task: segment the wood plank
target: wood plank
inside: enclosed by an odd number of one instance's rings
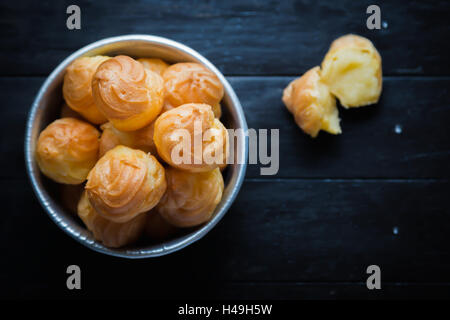
[[[1,298],[78,298],[279,299],[311,299],[450,298],[450,253],[447,246],[450,205],[447,199],[450,188],[450,127],[450,69],[445,52],[450,51],[449,36],[450,3],[443,0],[401,5],[378,0],[387,28],[372,32],[365,27],[366,7],[374,2],[345,0],[339,3],[312,3],[308,1],[221,1],[193,2],[136,0],[132,2],[77,1],[82,10],[82,31],[68,31],[65,26],[69,1],[41,2],[30,1],[0,3],[0,93],[2,125],[0,129],[0,201],[3,213],[0,217],[0,268]],[[182,42],[201,52],[227,75],[241,100],[250,128],[280,128],[281,169],[276,176],[260,177],[260,165],[250,165],[241,192],[225,218],[204,239],[172,255],[140,261],[123,260],[95,253],[74,241],[53,224],[39,204],[26,177],[23,156],[24,128],[29,108],[45,76],[64,58],[81,47],[101,38],[130,33],[156,34]],[[382,55],[385,79],[382,99],[378,105],[357,110],[340,110],[344,135],[337,137],[323,133],[314,141],[302,133],[280,101],[282,90],[293,78],[320,62],[332,39],[349,32],[361,34],[373,40]],[[77,263],[82,268],[83,280],[81,293],[65,290],[66,266]],[[382,291],[370,291],[365,288],[366,266],[378,264],[382,271]],[[398,124],[402,132],[394,132]]]
[[[448,164],[450,157],[450,90],[450,79],[389,77],[384,79],[382,96],[378,104],[358,109],[347,110],[339,108],[343,133],[337,137],[323,132],[316,139],[312,139],[298,128],[293,118],[281,101],[282,91],[293,78],[289,77],[231,77],[230,81],[242,103],[249,128],[280,129],[280,169],[276,177],[290,178],[295,177],[323,178],[332,177],[366,177],[381,178],[385,177],[398,178],[411,177],[420,178],[450,178],[450,168]],[[248,176],[257,177],[260,173],[260,165],[249,165]],[[396,133],[395,129],[398,124],[401,129],[401,134]]]
[[[281,102],[282,90],[293,77],[229,77],[230,82],[235,89],[243,105],[249,127],[256,129],[280,129],[280,170],[274,178],[401,178],[450,178],[450,169],[448,165],[450,154],[450,103],[450,78],[386,78],[384,82],[384,91],[380,102],[376,105],[355,110],[340,110],[342,121],[343,135],[337,136],[322,133],[314,140],[303,134]],[[23,154],[24,125],[29,108],[44,78],[2,77],[0,81],[1,90],[0,95],[3,106],[0,110],[0,118],[5,120],[0,128],[0,153],[9,156],[0,158],[2,169],[0,177],[25,177]],[[260,177],[260,165],[249,165],[247,177]],[[403,129],[401,135],[394,132],[397,124]]]
[[[104,283],[104,287],[100,287],[98,283],[94,287],[85,281],[82,285],[82,291],[71,291],[61,288],[64,284],[64,280],[61,276],[55,283],[40,287],[33,284],[22,287],[16,287],[7,292],[0,292],[0,297],[7,300],[16,299],[72,299],[76,298],[89,299],[146,299],[155,301],[166,300],[180,300],[177,306],[186,304],[186,300],[204,300],[208,301],[215,300],[277,300],[277,305],[272,308],[272,314],[278,314],[284,310],[283,304],[295,303],[299,300],[363,300],[391,299],[395,300],[414,299],[447,299],[450,295],[450,285],[437,283],[430,284],[392,283],[383,283],[381,290],[367,290],[365,283],[250,283],[246,282],[240,283],[231,283],[216,281],[206,284],[202,282],[192,283],[184,282],[177,285],[170,282],[165,286],[156,286],[146,283],[136,282],[132,288],[131,284],[117,286],[117,281],[110,279]],[[280,300],[285,300],[280,306]],[[61,273],[61,269],[55,271]]]
[[[448,201],[449,182],[416,180],[406,181],[389,180],[380,181],[256,180],[249,179],[245,182],[237,200],[221,222],[202,240],[176,253],[164,257],[132,262],[95,253],[79,244],[66,235],[53,224],[40,207],[26,180],[0,180],[0,198],[4,214],[0,216],[0,249],[2,253],[0,280],[5,291],[18,296],[69,294],[64,288],[66,266],[78,263],[84,272],[82,296],[109,296],[174,297],[204,297],[237,293],[237,297],[251,297],[260,288],[279,288],[281,297],[306,297],[311,290],[313,297],[324,297],[333,289],[339,297],[353,297],[360,289],[353,291],[349,283],[364,283],[367,276],[365,272],[368,265],[377,264],[382,268],[382,283],[409,283],[438,286],[437,282],[449,283],[450,254],[448,248],[448,226],[450,222],[450,205]],[[255,297],[276,298],[277,291],[263,290]],[[394,295],[408,297],[410,290],[406,287],[394,289]],[[336,283],[335,290],[330,285],[317,289],[318,284]],[[440,288],[448,293],[448,286]],[[306,282],[312,286],[301,287]],[[398,234],[392,233],[395,226]]]
[[[198,51],[212,61],[224,73],[230,75],[293,75],[301,73],[320,63],[332,40],[345,33],[357,33],[372,39],[382,56],[385,75],[411,74],[422,75],[450,75],[450,68],[445,53],[450,50],[448,42],[442,40],[450,37],[450,26],[447,20],[450,12],[449,2],[442,0],[416,2],[412,5],[385,1],[378,1],[386,28],[379,30],[368,30],[366,26],[366,8],[374,2],[368,0],[312,3],[308,1],[257,1],[247,2],[237,1],[180,2],[176,0],[160,1],[134,0],[132,4],[121,1],[77,1],[82,13],[81,30],[71,31],[66,28],[66,9],[71,1],[41,2],[29,1],[2,2],[0,9],[0,69],[1,75],[46,75],[63,59],[76,50],[94,41],[107,37],[128,34],[154,34],[182,42]]]
[[[240,299],[283,300],[323,300],[346,299],[356,300],[395,299],[445,299],[450,297],[450,285],[437,283],[424,284],[398,283],[383,283],[381,290],[368,290],[365,283],[317,283],[313,282],[299,283],[238,283],[228,284],[224,286],[224,298],[235,299],[236,294]]]

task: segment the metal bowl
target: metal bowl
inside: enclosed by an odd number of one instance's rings
[[[179,250],[200,239],[214,227],[225,214],[231,205],[239,191],[245,175],[248,146],[247,139],[236,139],[234,145],[234,164],[230,164],[225,172],[225,188],[222,199],[215,211],[213,218],[207,223],[196,228],[186,230],[183,234],[162,243],[154,244],[142,244],[116,249],[106,247],[94,239],[92,235],[73,214],[64,208],[52,190],[57,189],[57,184],[52,182],[41,174],[34,157],[36,142],[39,134],[49,123],[58,118],[62,102],[62,83],[66,68],[75,59],[82,56],[107,55],[112,56],[123,54],[136,58],[143,57],[149,57],[160,58],[171,63],[191,61],[201,63],[217,75],[224,87],[224,97],[222,102],[223,114],[222,120],[227,128],[247,130],[246,120],[239,100],[225,77],[205,58],[193,49],[174,41],[160,37],[145,35],[127,35],[99,40],[75,52],[59,64],[46,80],[40,89],[32,105],[28,118],[25,139],[25,158],[27,171],[33,188],[39,201],[50,217],[61,229],[82,244],[96,251],[113,256],[128,258],[144,258],[160,256]]]

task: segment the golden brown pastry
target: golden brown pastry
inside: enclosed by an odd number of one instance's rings
[[[63,89],[63,95],[68,106],[80,114],[89,121],[95,124],[100,124],[106,122],[107,120],[94,103],[94,99],[92,95],[92,85],[91,87],[92,78],[99,65],[103,62],[109,59],[109,57],[103,56],[95,56],[93,57],[82,57],[75,60],[68,67],[64,78]]]
[[[211,105],[211,107],[215,117],[219,120],[222,114],[221,104],[220,103],[216,103],[218,104]]]
[[[136,61],[139,61],[145,68],[157,73],[161,76],[162,76],[164,72],[169,66],[170,65],[160,59],[154,58],[141,58]]]
[[[211,107],[214,114],[215,118],[220,119],[220,118],[222,114],[221,105],[219,104],[215,104],[217,105],[211,106]],[[163,107],[162,112],[163,113],[170,110],[174,109],[174,107],[173,107],[167,103],[164,103]]]
[[[87,175],[95,164],[98,158],[99,136],[99,131],[91,125],[83,121],[72,118],[63,118],[54,121],[41,132],[39,136],[36,148],[36,160],[43,174],[56,182],[68,184],[79,184],[86,180]]]
[[[147,213],[147,219],[146,223],[145,232],[148,237],[153,240],[163,240],[167,239],[176,233],[177,228],[168,223],[156,210],[152,210]]]
[[[118,145],[123,145],[134,149],[138,149],[151,154],[157,156],[156,146],[153,141],[154,126],[154,122],[147,126],[136,131],[125,132],[117,130],[109,121],[101,126],[102,132],[100,140],[99,152],[99,156],[102,157],[105,153],[113,148]]]
[[[282,99],[287,108],[294,116],[296,122],[303,131],[313,137],[317,136],[320,130],[323,130],[333,134],[341,134],[341,129],[339,123],[338,111],[336,105],[336,100],[330,93],[327,86],[320,80],[320,67],[314,67],[308,71],[301,77],[294,80],[285,88]]]
[[[171,65],[163,74],[165,90],[165,102],[164,111],[189,103],[201,103],[211,105],[216,118],[220,118],[221,114],[220,102],[223,97],[224,93],[223,85],[215,74],[204,66],[198,63],[192,63],[179,63]]]
[[[133,149],[120,145],[107,152],[96,164],[89,174],[87,183],[85,188],[91,203],[97,212],[105,218],[114,222],[121,223],[129,221],[139,214],[150,210],[157,204],[164,193],[166,189],[165,171],[161,164],[152,156],[142,151]]]
[[[116,128],[123,131],[133,131],[144,127],[152,122],[160,113],[162,109],[164,96],[164,86],[162,78],[156,73],[144,68],[142,64],[127,56],[117,56],[106,61],[99,66],[92,80],[92,89],[94,100],[99,109]]]
[[[145,213],[140,214],[128,221],[123,223],[119,223],[113,222],[103,217],[95,211],[88,199],[87,192],[84,191],[78,204],[78,215],[85,225],[86,225],[87,229],[93,233],[95,239],[102,242],[105,246],[115,248],[124,246],[135,242],[142,234],[144,230],[147,218]]]
[[[322,63],[322,80],[329,86],[330,92],[336,96],[345,108],[364,106],[378,102],[382,88],[382,72],[381,57],[371,41],[363,37],[350,34],[336,39],[332,44]]]
[[[196,104],[193,103],[180,106],[164,113],[155,122],[154,140],[158,153],[164,161],[177,168],[194,172],[201,172],[210,171],[227,162],[226,161],[228,150],[228,132],[221,122],[215,118],[210,106],[205,104]]]
[[[166,171],[167,182],[168,186],[165,194],[156,208],[156,211],[171,224],[178,227],[191,227],[201,224],[210,220],[216,207],[221,200],[224,188],[224,182],[220,170],[217,168],[209,172],[197,173],[192,173],[169,167]]]

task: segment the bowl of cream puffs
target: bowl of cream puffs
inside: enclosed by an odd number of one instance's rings
[[[201,238],[215,226],[228,210],[239,191],[245,175],[248,147],[246,138],[238,139],[228,133],[228,129],[240,129],[245,134],[247,126],[241,105],[231,86],[224,77],[208,60],[192,49],[172,40],[148,35],[127,35],[97,41],[77,51],[65,59],[47,78],[34,101],[28,118],[25,141],[25,160],[32,186],[41,204],[54,222],[70,236],[93,250],[118,257],[143,258],[160,256],[179,250]],[[190,140],[200,141],[200,153],[193,147],[199,143],[185,143]]]

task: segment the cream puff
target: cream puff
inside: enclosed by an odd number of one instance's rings
[[[88,173],[94,166],[98,158],[99,138],[100,133],[95,127],[83,121],[72,118],[63,118],[54,121],[41,132],[39,136],[36,148],[36,160],[43,174],[57,182],[67,184],[79,184],[86,180]]]
[[[145,127],[135,131],[127,132],[117,130],[109,121],[101,126],[102,132],[100,140],[99,151],[99,156],[102,157],[105,153],[113,148],[118,145],[123,145],[134,149],[138,149],[151,154],[157,157],[156,147],[153,140],[154,128],[154,122],[153,122]]]
[[[285,88],[282,99],[287,108],[293,115],[298,126],[306,133],[313,137],[317,136],[320,130],[323,130],[333,134],[341,134],[341,129],[339,123],[338,111],[336,105],[336,100],[330,93],[327,86],[321,80],[319,67],[314,67],[308,71],[301,77],[294,80]]]
[[[119,223],[124,223],[134,218],[139,214],[150,210],[159,202],[166,189],[165,170],[155,157],[144,152],[120,145],[108,151],[103,157],[102,156],[88,175],[86,186],[87,194],[92,205],[98,213],[108,220]]]
[[[167,191],[156,208],[156,211],[166,220],[171,224],[177,227],[193,227],[209,221],[212,217],[215,209],[221,200],[224,188],[224,183],[222,175],[218,168],[208,172],[198,173],[192,173],[169,167],[166,171],[167,185]]]
[[[106,117],[102,114],[95,104],[92,92],[92,85],[91,87],[92,78],[97,69],[100,64],[109,59],[109,57],[103,56],[95,56],[93,57],[82,57],[77,59],[70,64],[67,69],[64,77],[63,88],[63,95],[66,102],[69,107],[80,114],[86,119],[94,124],[101,124],[107,121]]]
[[[142,235],[145,228],[147,217],[145,213],[140,214],[128,221],[123,223],[117,223],[109,220],[98,214],[92,206],[89,200],[86,191],[82,195],[77,207],[77,212],[79,217],[83,222],[89,231],[91,231],[95,239],[102,242],[106,247],[117,248],[130,244],[136,241]]]
[[[224,94],[224,89],[222,83],[214,73],[204,66],[198,63],[187,62],[174,64],[167,68],[163,75],[165,90],[165,94],[164,111],[189,103],[199,103],[211,105],[216,118],[220,118],[221,112],[220,102]]]
[[[225,164],[228,154],[228,132],[222,123],[216,118],[210,106],[205,104],[197,104],[191,103],[177,107],[162,114],[155,122],[154,135],[154,140],[159,156],[166,162],[172,166],[177,168],[194,172],[201,172],[210,171]]]
[[[100,65],[94,75],[92,82],[92,89],[94,100],[99,109],[106,117],[118,130],[125,131],[132,131],[140,129],[151,123],[160,113],[162,109],[164,96],[164,86],[163,81],[160,75],[145,68],[142,64],[127,56],[117,56],[106,61]]]
[[[330,92],[338,98],[342,106],[346,108],[364,106],[378,102],[382,89],[382,64],[380,55],[370,40],[360,36],[350,34],[336,39],[332,44],[322,63],[322,79],[329,87]]]
[[[160,59],[154,58],[141,58],[137,60],[137,61],[141,63],[145,68],[157,73],[161,76],[162,76],[165,71],[169,66],[170,65]]]

